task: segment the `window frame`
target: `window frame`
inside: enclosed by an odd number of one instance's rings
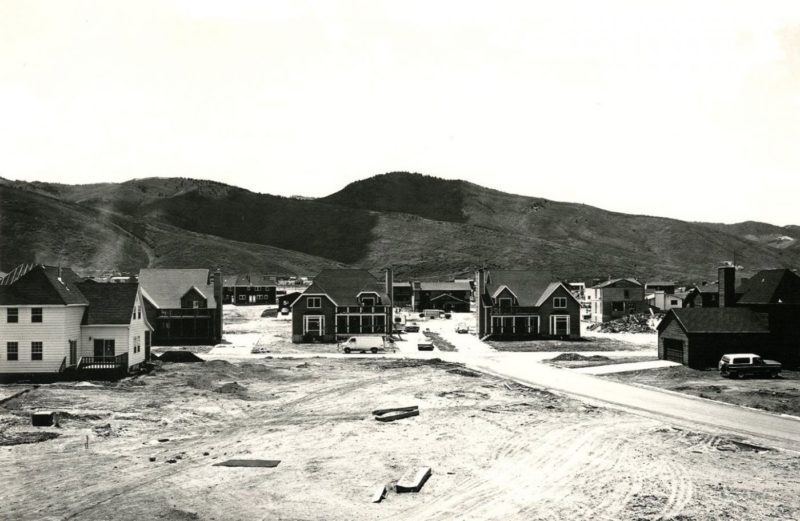
[[[554,297],[553,300],[553,308],[556,309],[566,309],[567,307],[567,298],[562,296],[563,297]],[[559,305],[559,302],[563,302],[563,305]]]
[[[14,341],[6,342],[6,357],[7,361],[19,361],[19,342]],[[12,353],[11,349],[13,345],[13,359],[12,357]]]
[[[322,302],[322,298],[318,296],[308,296],[306,302],[306,307],[309,309],[319,309],[322,307],[321,302]],[[311,303],[316,303],[316,305],[315,305]]]
[[[41,307],[37,307],[35,308],[31,308],[31,323],[43,323],[43,308]]]
[[[16,308],[7,308],[7,312],[6,323],[19,323],[19,308],[15,307]],[[12,319],[13,316],[13,321]]]
[[[43,361],[43,342],[39,341],[31,341],[31,361]]]

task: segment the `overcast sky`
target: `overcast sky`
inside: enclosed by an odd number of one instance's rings
[[[589,204],[612,210],[708,221],[760,220],[777,224],[800,224],[800,1],[724,1],[452,1],[272,2],[259,0],[57,1],[1,0],[0,5],[0,177],[78,183],[125,180],[136,177],[181,176],[212,179],[270,194],[320,196],[332,193],[352,181],[385,172],[404,170],[469,181],[505,191]]]

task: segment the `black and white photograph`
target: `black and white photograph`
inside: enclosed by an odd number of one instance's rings
[[[11,521],[374,521],[574,521],[800,520],[800,5],[799,1],[527,0],[0,0],[0,482],[0,519]]]

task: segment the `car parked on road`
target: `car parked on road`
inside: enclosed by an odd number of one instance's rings
[[[416,324],[407,324],[405,328],[405,332],[410,333],[410,332],[414,332],[415,333],[420,331],[420,326]]]
[[[460,334],[464,334],[469,332],[469,329],[467,325],[463,323],[460,323],[456,326],[455,331]]]
[[[353,336],[349,338],[344,342],[338,344],[338,350],[348,354],[352,352],[359,352],[363,353],[370,352],[374,354],[388,349],[395,350],[394,340],[387,336],[367,335],[361,336]]]
[[[723,355],[718,364],[718,368],[722,376],[733,378],[748,376],[768,376],[774,378],[778,376],[782,367],[779,362],[771,360],[764,360],[758,355],[750,353],[740,353],[738,354],[727,354]]]
[[[434,349],[434,344],[429,342],[423,342],[417,344],[418,351],[433,351]]]

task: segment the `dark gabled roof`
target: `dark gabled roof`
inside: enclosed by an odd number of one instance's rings
[[[263,286],[274,286],[277,284],[277,280],[276,276],[257,273],[244,273],[246,274],[241,274],[224,277],[224,286],[236,286],[240,287]]]
[[[87,305],[87,301],[75,284],[81,278],[70,269],[41,265],[35,265],[18,278],[8,285],[0,285],[0,305]]]
[[[85,282],[76,284],[90,304],[83,317],[82,325],[129,325],[135,304],[139,285],[135,283],[104,283]]]
[[[459,298],[447,293],[443,293],[431,298],[431,302],[435,301],[444,300],[454,301],[464,303],[469,303],[469,301]]]
[[[695,290],[696,288],[699,293],[719,293],[719,286],[716,284],[706,284],[708,285],[699,286],[695,286]]]
[[[471,285],[467,282],[420,282],[420,290],[425,291],[471,291]]]
[[[744,308],[673,308],[665,317],[658,326],[659,333],[667,326],[670,320],[675,319],[687,334],[708,333],[732,333],[736,334],[745,333],[770,333],[766,320],[750,309]]]
[[[800,304],[800,275],[788,269],[774,269],[772,270],[762,270],[741,285],[740,289],[742,296],[737,300],[737,304],[751,305],[764,304]]]
[[[313,283],[305,290],[304,294],[326,294],[339,306],[358,306],[357,296],[363,292],[373,292],[378,294],[384,304],[389,304],[390,300],[381,282],[365,269],[325,269],[315,277]]]
[[[207,299],[207,306],[213,309],[216,305],[213,284],[209,284],[209,270],[205,269],[141,269],[139,276],[139,283],[146,297],[151,300],[153,304],[162,309],[173,309],[181,307],[181,299],[194,285]]]
[[[600,289],[608,287],[626,287],[637,286],[641,288],[642,284],[636,280],[632,278],[619,278],[610,280],[603,282],[592,287],[595,289]]]
[[[661,286],[676,286],[676,282],[662,281],[654,280],[656,281],[647,281],[645,284],[646,287]]]
[[[505,286],[516,296],[520,306],[537,306],[539,301],[549,288],[554,279],[551,274],[543,271],[523,270],[489,270],[487,275],[486,290],[490,296],[494,296],[501,288]]]

